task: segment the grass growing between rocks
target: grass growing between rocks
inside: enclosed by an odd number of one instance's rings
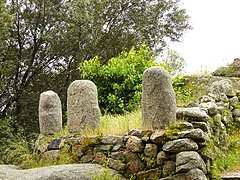
[[[227,151],[228,152],[224,154],[220,154],[218,158],[215,159],[214,165],[218,174],[230,171],[240,171],[240,131],[237,132],[228,136],[228,144],[226,145]]]

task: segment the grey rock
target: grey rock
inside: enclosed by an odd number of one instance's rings
[[[112,149],[112,145],[107,145],[101,144],[103,145],[99,145],[97,148],[97,151],[110,151]]]
[[[148,129],[166,129],[170,125],[176,121],[176,104],[175,93],[172,86],[171,78],[168,72],[164,68],[157,66],[151,67],[145,70],[143,74],[143,80],[142,103],[143,126]]]
[[[229,101],[227,95],[224,93],[220,93],[219,96],[219,101],[223,102],[224,103],[230,102]]]
[[[206,122],[193,122],[194,129],[195,128],[199,128],[203,130],[205,132],[209,133],[210,131],[210,125]]]
[[[53,162],[57,161],[58,158],[60,154],[60,150],[49,150],[51,151],[46,151],[46,152],[42,154],[41,159],[43,162]]]
[[[239,102],[240,100],[240,90],[237,90],[236,93],[236,97],[237,95]]]
[[[103,136],[102,141],[103,144],[115,144],[113,145],[118,144],[122,144],[123,142],[123,137],[121,136],[107,135],[105,136]]]
[[[67,94],[67,102],[68,120],[67,125],[68,123],[68,129],[69,133],[80,133],[85,130],[88,129],[94,129],[98,127],[100,123],[100,110],[98,104],[98,96],[97,89],[94,83],[88,80],[76,80],[70,84]]]
[[[195,151],[184,151],[186,152],[181,152],[177,154],[176,159],[176,172],[186,172],[191,170],[192,169],[197,169],[195,168],[201,169],[206,175],[207,173],[206,165],[205,163],[199,154]]]
[[[199,102],[200,104],[203,103],[210,103],[208,102],[212,103],[215,103],[215,99],[209,96],[205,95],[199,98]]]
[[[217,109],[219,114],[222,115],[223,115],[224,111],[225,111],[225,107],[223,106],[217,106],[216,109]]]
[[[103,178],[104,174],[108,173],[112,177],[118,176],[120,179],[124,179],[121,175],[117,174],[117,172],[111,169],[107,169],[101,166],[102,165],[92,164],[68,164],[66,165],[61,165],[38,168],[26,170],[22,170],[19,168],[15,166],[9,165],[1,165],[0,168],[0,179],[9,180],[14,180],[18,179],[25,180],[58,180],[62,179],[81,180],[92,180],[95,178]]]
[[[165,131],[156,131],[153,133],[152,134],[150,137],[150,140],[154,143],[158,144],[162,142],[162,141],[166,139],[166,135]]]
[[[130,173],[135,173],[139,172],[143,170],[145,165],[144,164],[140,159],[136,153],[128,152],[126,154],[125,152],[125,157],[127,162],[128,162],[127,172]]]
[[[198,106],[202,108],[206,108],[207,110],[208,115],[212,117],[213,116],[217,114],[218,112],[217,107],[216,109],[217,105],[216,104],[211,102],[206,102],[208,103],[202,103]]]
[[[169,175],[174,173],[176,170],[176,163],[173,161],[165,161],[163,167],[162,174],[163,172],[163,177],[165,177]]]
[[[62,132],[62,116],[61,101],[59,97],[55,92],[51,91],[47,91],[42,93],[41,92],[39,103],[39,119],[40,133],[45,135],[49,135]]]
[[[178,119],[183,119],[191,121],[204,121],[204,122],[208,121],[210,117],[208,116],[206,112],[197,107],[198,108],[178,108],[177,111],[177,115]]]
[[[233,115],[236,117],[240,117],[240,109],[234,109],[233,111]]]
[[[124,151],[117,151],[119,152],[115,152],[111,153],[110,157],[113,159],[118,160],[123,160],[125,156]]]
[[[158,150],[157,145],[153,144],[146,144],[144,151],[144,154],[149,157],[155,157],[157,154]]]
[[[157,156],[157,163],[158,165],[162,165],[168,158],[167,154],[165,153],[167,152],[161,151],[160,151]]]
[[[234,98],[229,99],[231,107],[232,106],[236,106],[237,105],[239,101],[237,96],[232,97]]]
[[[203,130],[198,128],[196,129],[195,129],[184,131],[178,133],[179,137],[184,138],[189,138],[195,141],[200,142],[204,142],[209,141],[209,138],[207,134],[203,132]]]
[[[101,165],[106,165],[106,163],[108,159],[106,155],[102,152],[97,152],[95,156],[95,159],[91,162],[96,163],[97,163]]]
[[[149,137],[152,133],[154,131],[150,130],[143,130],[137,129],[133,129],[127,133],[129,134],[127,135],[132,136],[136,136],[140,138],[145,137]]]
[[[186,138],[182,139],[179,139],[171,141],[168,141],[168,142],[164,144],[162,149],[167,152],[176,153],[183,151],[185,151],[198,150],[198,146],[197,143],[190,139]]]
[[[157,169],[151,169],[146,171],[142,171],[138,173],[137,174],[137,179],[142,180],[153,180],[157,179],[157,178],[159,175],[159,170]]]
[[[232,97],[236,95],[236,91],[235,91],[232,83],[231,80],[227,79],[223,79],[223,80],[213,82],[209,89],[209,92],[213,94],[225,93],[227,96]]]
[[[62,141],[62,139],[60,138],[55,138],[57,139],[52,139],[49,144],[48,146],[48,150],[56,150],[61,148],[60,145]]]
[[[168,180],[207,180],[207,178],[205,174],[199,169],[191,169],[191,170],[185,173],[181,173],[171,177],[173,178],[171,179],[165,179]],[[161,180],[163,180],[162,178]]]
[[[134,136],[130,136],[126,144],[126,148],[128,151],[135,152],[143,152],[144,150],[144,145],[143,141],[139,138]]]
[[[177,128],[180,129],[193,129],[194,127],[192,123],[186,122],[182,122],[178,124],[177,123]]]
[[[122,171],[126,168],[125,164],[118,160],[115,160],[110,158],[108,161],[108,166],[113,169],[118,171]]]

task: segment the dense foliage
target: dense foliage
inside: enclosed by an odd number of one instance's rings
[[[127,111],[131,111],[135,109],[139,106],[141,100],[142,82],[143,71],[147,68],[158,64],[153,62],[153,58],[150,54],[149,49],[143,44],[138,51],[133,48],[128,52],[124,52],[117,57],[110,59],[106,65],[101,65],[99,58],[97,57],[94,58],[81,64],[80,68],[81,76],[84,79],[92,80],[96,85],[98,89],[99,97],[99,102],[102,112],[106,112],[115,114],[116,113],[118,114]]]

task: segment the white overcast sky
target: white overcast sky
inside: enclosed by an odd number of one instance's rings
[[[190,21],[194,29],[187,32],[182,39],[182,43],[174,43],[170,45],[170,48],[177,51],[187,62],[186,72],[189,73],[204,72],[205,70],[212,71],[219,67],[227,64],[233,62],[234,58],[240,57],[240,0],[181,0],[183,3],[183,7],[186,8],[187,12],[191,17]]]

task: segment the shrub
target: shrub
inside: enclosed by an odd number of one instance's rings
[[[177,104],[181,104],[180,105],[188,103],[194,101],[196,97],[193,96],[193,87],[190,87],[187,83],[188,77],[186,76],[178,76],[174,78],[173,79],[173,87],[175,91],[176,95],[176,98]]]
[[[137,51],[133,48],[128,52],[123,52],[117,57],[115,57],[109,60],[108,64],[104,65],[101,64],[99,59],[96,57],[88,61],[83,62],[80,66],[81,79],[87,79],[93,81],[96,85],[98,89],[99,97],[99,101],[100,107],[103,113],[105,112],[115,114],[121,114],[125,112],[129,112],[135,110],[140,105],[141,99],[142,85],[142,81],[143,71],[147,68],[153,66],[160,65],[152,61],[155,59],[151,55],[146,45],[142,45]]]

